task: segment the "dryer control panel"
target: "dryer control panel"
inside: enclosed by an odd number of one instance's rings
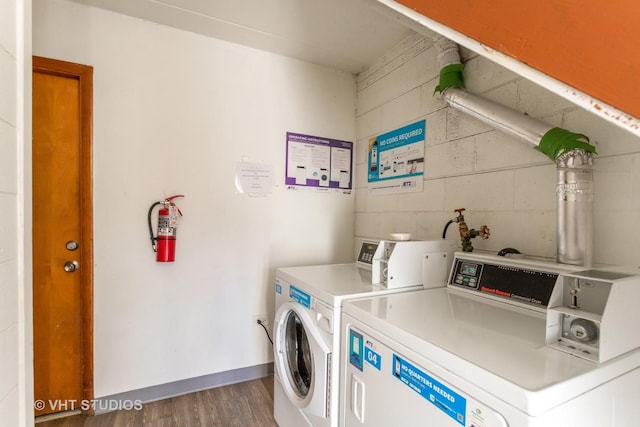
[[[461,253],[457,253],[454,262],[448,284],[450,288],[462,289],[480,294],[487,297],[545,309],[549,304],[552,294],[560,273],[565,272],[566,268],[558,264],[520,259],[506,259],[502,257],[485,255],[476,255]]]

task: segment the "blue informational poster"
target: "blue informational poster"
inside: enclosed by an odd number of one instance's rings
[[[423,190],[424,159],[424,150],[426,121],[422,120],[369,139],[367,164],[368,168],[368,184],[370,193],[377,194],[412,192],[419,192]]]

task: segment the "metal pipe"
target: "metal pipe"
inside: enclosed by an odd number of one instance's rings
[[[593,154],[582,150],[573,150],[558,157],[556,161],[557,169],[557,242],[557,261],[561,263],[591,267],[593,255]]]
[[[508,134],[524,140],[532,145],[537,146],[542,138],[553,126],[523,114],[510,108],[468,92],[461,88],[450,86],[441,89],[441,95],[446,104]],[[437,52],[437,58],[441,70],[452,65],[461,63],[458,45],[447,38],[437,34],[433,39]]]
[[[563,151],[555,158],[557,168],[557,262],[588,267],[592,264],[593,244],[593,154],[583,149],[576,148]],[[442,97],[446,104],[508,134],[523,140],[537,148],[543,138],[554,126],[487,99],[467,92],[463,89],[452,86],[439,88]],[[454,42],[438,35],[434,39],[434,44],[437,48],[439,65],[442,70],[455,64],[461,64],[458,47]]]
[[[523,114],[515,110],[455,87],[451,87],[446,89],[441,93],[444,100],[448,105],[500,130],[515,137],[519,138],[535,146],[537,146],[542,138],[553,126],[546,123]]]

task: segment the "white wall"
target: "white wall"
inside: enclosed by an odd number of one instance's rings
[[[430,40],[417,35],[409,38],[358,77],[357,142],[356,236],[386,237],[392,231],[407,231],[422,239],[438,239],[447,220],[455,216],[454,209],[466,207],[465,219],[471,229],[487,223],[492,233],[489,240],[473,239],[474,248],[495,251],[512,246],[527,254],[556,259],[556,233],[555,164],[529,146],[446,106],[434,93],[439,71],[435,51]],[[598,150],[595,166],[594,263],[640,265],[640,252],[633,237],[634,228],[640,221],[640,142],[638,138],[478,55],[462,48],[465,65],[465,76],[467,89],[557,126],[588,135]],[[424,192],[416,194],[373,196],[367,192],[366,155],[368,138],[424,118],[426,125]],[[455,224],[449,228],[447,237],[457,237]]]
[[[290,131],[355,141],[355,81],[352,75],[62,0],[44,0],[34,3],[33,54],[94,66],[94,113],[95,395],[100,397],[159,384],[271,362],[271,348],[262,329],[255,322],[255,314],[273,314],[273,280],[276,266],[351,261],[354,230],[354,195],[291,192],[284,189],[285,132]],[[147,209],[154,201],[176,193],[187,195],[177,202],[184,215],[179,225],[176,263],[155,264],[146,226]],[[265,198],[250,198],[234,191],[235,166],[244,156],[273,166],[277,188]]]
[[[32,348],[31,343],[32,314],[31,305],[30,222],[30,168],[24,158],[29,158],[31,133],[30,110],[31,101],[30,80],[30,54],[31,48],[30,1],[9,0],[0,3],[0,426],[28,426],[33,424]]]

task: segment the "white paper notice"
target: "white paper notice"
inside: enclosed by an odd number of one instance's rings
[[[235,183],[238,192],[243,193],[256,194],[271,193],[273,188],[273,167],[270,165],[266,165],[259,163],[237,162]]]

